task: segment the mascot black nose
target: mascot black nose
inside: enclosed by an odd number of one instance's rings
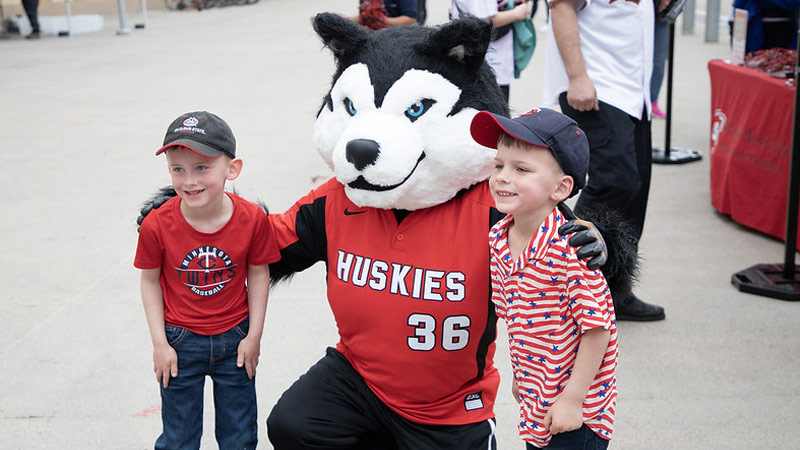
[[[380,147],[378,143],[372,140],[364,139],[356,139],[350,141],[346,146],[346,160],[354,165],[357,170],[362,170],[366,167],[375,163],[380,153]]]

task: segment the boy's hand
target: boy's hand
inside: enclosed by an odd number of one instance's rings
[[[518,383],[516,379],[515,378],[512,382],[512,395],[515,400],[518,404],[521,403],[521,397],[519,391],[519,387]]]
[[[162,384],[164,388],[167,388],[169,383],[170,377],[176,377],[178,374],[178,361],[177,354],[173,348],[167,344],[156,346],[155,345],[153,354],[154,364],[154,371],[156,375],[156,380]]]
[[[582,404],[579,402],[572,402],[562,397],[552,405],[546,414],[544,420],[544,425],[545,429],[549,429],[550,433],[554,435],[559,433],[571,431],[575,430],[581,427],[583,423],[583,417]]]
[[[255,376],[260,354],[260,341],[248,335],[248,336],[241,340],[238,349],[237,367],[245,367],[248,377],[252,379]]]

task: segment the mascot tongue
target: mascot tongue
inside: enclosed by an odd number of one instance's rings
[[[451,199],[459,192],[489,177],[494,151],[478,145],[471,138],[469,128],[472,117],[481,109],[508,116],[508,110],[491,69],[483,62],[492,31],[491,24],[473,18],[454,21],[438,28],[412,27],[385,28],[374,32],[333,14],[320,14],[314,18],[314,29],[334,55],[337,66],[332,85],[315,122],[314,139],[320,153],[341,183],[345,185],[348,198],[359,206],[389,209],[417,210],[440,204]]]

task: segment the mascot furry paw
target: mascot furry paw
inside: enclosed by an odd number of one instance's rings
[[[474,18],[459,19],[437,28],[391,27],[373,32],[333,14],[319,14],[313,21],[314,29],[335,57],[336,69],[314,126],[314,141],[335,176],[296,202],[286,213],[270,215],[281,249],[281,261],[270,266],[272,276],[279,280],[321,261],[327,266],[327,296],[338,327],[339,343],[282,395],[267,421],[269,438],[276,449],[329,448],[395,448],[400,439],[404,448],[444,448],[442,442],[430,440],[438,426],[459,426],[445,440],[452,449],[486,448],[494,443],[493,408],[500,376],[493,364],[496,318],[490,298],[488,231],[502,216],[494,207],[486,181],[491,172],[494,153],[471,139],[470,122],[480,109],[508,116],[508,110],[490,68],[483,62],[492,32],[491,24]]]

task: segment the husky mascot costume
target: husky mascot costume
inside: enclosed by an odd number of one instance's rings
[[[494,209],[486,180],[491,174],[494,152],[474,142],[469,131],[472,118],[481,109],[508,116],[508,108],[484,58],[492,33],[491,24],[474,18],[461,19],[438,27],[394,27],[372,32],[334,14],[316,15],[313,27],[334,55],[337,65],[330,89],[319,112],[314,131],[315,143],[335,176],[296,202],[286,213],[270,215],[281,249],[281,261],[269,267],[274,279],[284,279],[321,261],[327,266],[327,296],[338,326],[339,343],[283,394],[267,420],[268,436],[275,449],[495,449],[493,408],[500,376],[493,364],[497,323],[490,297],[488,231],[503,215]],[[600,234],[573,221],[568,224],[575,232],[570,242],[596,267],[607,260]]]

